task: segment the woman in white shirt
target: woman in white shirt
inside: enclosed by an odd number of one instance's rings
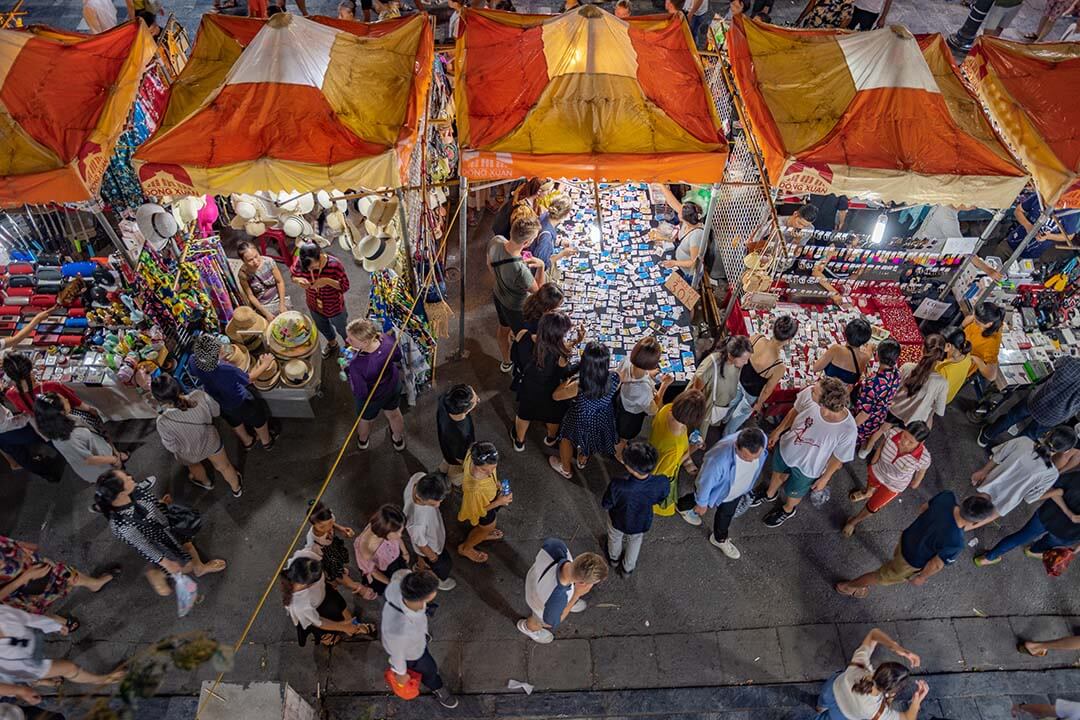
[[[845,670],[834,675],[823,684],[818,702],[818,717],[827,720],[915,720],[928,691],[927,682],[918,681],[909,707],[902,713],[891,707],[893,701],[909,683],[909,669],[899,662],[885,662],[874,668],[871,663],[871,656],[879,643],[909,662],[913,668],[920,666],[919,656],[905,649],[880,629],[874,628],[867,634]]]
[[[746,336],[736,335],[717,342],[713,350],[699,365],[690,387],[701,391],[709,403],[705,418],[700,430],[704,439],[710,426],[723,424],[738,405],[742,397],[740,382],[742,368],[750,361],[753,350],[750,340]]]
[[[316,552],[306,549],[296,552],[281,573],[281,585],[284,607],[296,627],[299,646],[305,646],[309,634],[322,644],[328,646],[337,644],[343,635],[351,637],[358,634],[370,636],[374,633],[374,625],[360,622],[350,612],[344,599],[333,587],[328,585],[324,577],[321,563]]]
[[[704,258],[707,240],[704,230],[705,210],[695,202],[689,201],[684,203],[677,200],[667,186],[663,184],[662,189],[668,205],[677,213],[681,221],[677,236],[678,241],[673,259],[664,260],[660,264],[666,268],[678,269],[688,282],[693,282],[696,272]]]
[[[993,515],[979,524],[984,525],[1006,515],[1022,502],[1033,504],[1050,498],[1051,489],[1059,477],[1059,470],[1055,463],[1067,451],[1075,447],[1077,439],[1075,431],[1067,426],[1059,426],[1052,429],[1039,438],[1037,442],[1025,436],[1014,438],[996,447],[986,465],[971,476],[971,484],[992,500],[995,511]]]

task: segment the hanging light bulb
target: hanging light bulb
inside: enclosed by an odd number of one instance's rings
[[[870,243],[873,245],[879,245],[882,241],[884,237],[888,219],[886,213],[881,213],[876,222],[870,237]]]

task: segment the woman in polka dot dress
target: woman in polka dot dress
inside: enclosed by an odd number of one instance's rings
[[[592,455],[599,454],[612,455],[617,438],[613,399],[619,387],[619,375],[610,369],[610,351],[604,344],[589,341],[584,350],[577,379],[566,381],[555,390],[553,397],[556,401],[574,399],[562,422],[559,434],[559,457],[549,457],[549,463],[553,469],[565,478],[571,477],[571,462],[576,449],[578,469],[583,469]]]

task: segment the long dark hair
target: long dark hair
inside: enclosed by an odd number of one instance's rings
[[[289,607],[294,593],[293,584],[310,585],[318,581],[323,573],[321,561],[308,557],[296,557],[284,568],[280,575],[280,585],[282,593],[283,605]]]
[[[92,507],[107,518],[111,516],[114,509],[113,502],[124,490],[124,481],[117,469],[111,469],[101,474],[96,483]]]
[[[753,350],[749,338],[743,335],[735,335],[724,339],[718,340],[714,345],[713,351],[716,355],[717,371],[720,376],[724,376],[725,367],[729,360],[751,354]]]
[[[549,311],[541,317],[538,326],[534,351],[534,359],[537,367],[543,369],[546,359],[550,356],[568,358],[571,350],[566,345],[565,337],[572,327],[572,322],[567,314],[557,311]]]
[[[938,364],[946,357],[945,350],[945,338],[939,334],[929,334],[924,338],[923,355],[904,382],[902,388],[908,396],[912,397],[919,393]]]
[[[996,304],[991,302],[981,302],[975,308],[974,316],[977,321],[981,323],[986,323],[989,325],[982,329],[981,337],[989,338],[1001,330],[1004,318],[1004,312],[1002,308]]]
[[[1065,425],[1060,425],[1044,433],[1036,442],[1034,448],[1036,454],[1043,459],[1048,468],[1053,466],[1052,456],[1056,453],[1063,452],[1072,449],[1076,446],[1077,436],[1073,428]]]
[[[868,674],[854,683],[852,687],[854,692],[863,695],[870,695],[876,687],[886,700],[891,702],[904,688],[908,681],[910,673],[907,667],[897,662],[882,662],[872,674]]]
[[[972,347],[970,341],[968,341],[964,332],[961,328],[954,327],[946,330],[943,335],[945,342],[952,345],[963,354],[969,354]]]
[[[557,309],[564,300],[564,295],[560,288],[553,283],[545,283],[539,287],[537,291],[529,295],[524,304],[522,311],[524,322],[538,322],[545,313]]]
[[[27,409],[32,411],[34,405],[32,393],[34,380],[33,375],[33,363],[29,357],[21,353],[15,352],[10,352],[4,356],[2,364],[4,373],[12,383],[14,388]]]
[[[48,440],[65,440],[69,439],[77,423],[68,415],[62,397],[55,393],[47,392],[41,394],[34,400],[33,409],[39,432]]]
[[[195,407],[195,403],[184,396],[179,382],[172,376],[162,371],[151,381],[151,395],[159,402],[173,406],[181,410],[188,410]]]
[[[389,504],[384,504],[373,513],[369,523],[373,533],[377,536],[384,539],[388,537],[390,533],[396,532],[403,529],[406,521],[405,515],[399,507]]]
[[[606,345],[595,341],[590,341],[586,346],[582,355],[579,373],[579,396],[588,399],[597,399],[603,397],[607,391],[609,385],[610,367],[610,351]]]

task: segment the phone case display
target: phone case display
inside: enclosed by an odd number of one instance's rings
[[[603,229],[597,231],[594,195],[590,189],[564,183],[562,190],[573,199],[575,212],[559,226],[557,249],[576,248],[577,253],[558,262],[565,299],[564,308],[574,322],[585,327],[587,339],[600,341],[608,346],[616,363],[625,358],[639,339],[654,334],[666,350],[660,367],[661,373],[671,373],[677,381],[689,381],[695,370],[689,311],[677,301],[663,284],[672,270],[661,267],[663,249],[649,241],[648,236],[656,223],[645,183],[601,187],[600,198],[603,209]]]

